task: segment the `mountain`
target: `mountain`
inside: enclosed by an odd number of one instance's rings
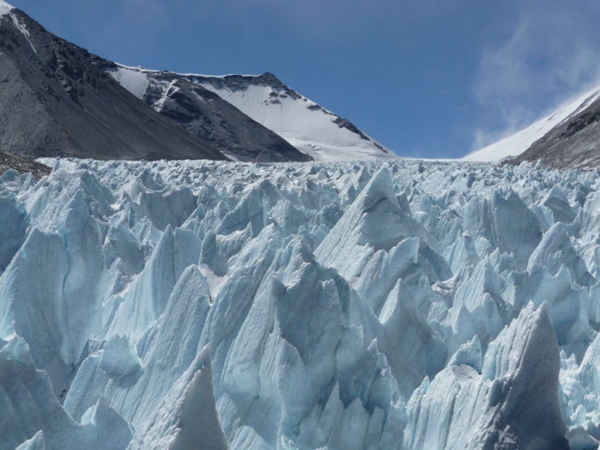
[[[194,82],[194,78],[165,71],[154,71],[128,67],[105,61],[104,67],[111,75],[133,94],[144,101],[156,111],[172,119],[194,134],[208,141],[215,147],[232,159],[242,161],[267,162],[295,161],[299,162],[312,160],[312,158],[294,147],[281,137],[252,119],[211,91]]]
[[[60,158],[45,161],[54,171],[38,183],[9,171],[0,181],[0,449],[274,449],[278,448],[381,449],[594,449],[600,440],[600,325],[600,254],[598,250],[600,193],[595,172],[546,170],[540,167],[396,160],[341,164],[248,164],[207,161],[109,162]]]
[[[600,116],[600,89],[594,89],[567,102],[551,114],[537,121],[528,127],[499,141],[466,156],[461,160],[468,161],[499,161],[505,158],[511,158],[512,163],[517,164],[524,161],[538,162],[549,167],[560,168],[592,168],[600,166],[600,127],[595,122]]]
[[[227,145],[237,149],[233,157],[238,157],[238,147],[243,147],[244,140],[232,140],[229,125],[232,121],[211,120],[210,116],[238,118],[236,111],[241,112],[285,139],[287,143],[317,161],[344,161],[395,158],[394,154],[366,135],[350,122],[325,109],[286,86],[272,74],[268,73],[258,76],[241,75],[211,76],[192,74],[180,74],[120,66],[110,68],[110,73],[134,94],[143,99],[155,109],[181,123],[189,130],[204,136],[216,134],[217,147],[225,151]],[[282,146],[278,140],[275,151],[280,153]],[[286,149],[286,158],[292,160],[290,151]],[[226,125],[225,133],[219,129],[220,124]],[[219,139],[223,134],[227,135],[222,144]],[[248,160],[247,156],[242,153],[241,160]],[[255,155],[256,150],[247,150],[243,150]],[[223,99],[229,107],[216,100]],[[236,108],[233,112],[230,105]]]
[[[272,74],[266,73],[259,76],[231,75],[220,77],[193,75],[187,76],[190,80],[214,92],[252,118],[283,137],[294,146],[312,157],[317,161],[345,161],[396,158],[395,154],[365,134],[349,121],[324,108],[285,85]]]
[[[10,153],[33,157],[48,156],[90,157],[100,159],[230,159],[242,161],[267,162],[326,160],[353,160],[395,157],[392,153],[365,135],[352,124],[294,92],[270,74],[257,77],[234,76],[208,77],[129,68],[107,61],[53,35],[22,12],[2,2],[0,28],[0,149]]]
[[[541,138],[533,143],[527,150],[515,158],[511,163],[518,164],[524,161],[537,161],[546,166],[562,169],[572,168],[583,169],[595,169],[600,167],[600,97],[600,91],[594,91],[589,97],[569,118],[553,128]]]
[[[157,113],[123,88],[93,62],[97,59],[85,50],[54,36],[22,12],[2,2],[0,21],[0,147],[5,152],[26,156],[71,156],[104,159],[227,159],[206,142],[183,129],[171,120]]]

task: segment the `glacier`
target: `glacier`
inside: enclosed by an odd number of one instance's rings
[[[307,449],[597,449],[600,438],[600,200],[597,172],[556,171],[526,164],[515,167],[478,163],[393,160],[355,163],[309,163],[250,164],[203,161],[105,162],[91,160],[47,159],[53,171],[39,181],[11,170],[0,176],[0,449],[217,449],[270,448]]]

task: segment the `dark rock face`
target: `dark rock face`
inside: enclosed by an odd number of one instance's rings
[[[301,152],[275,133],[252,119],[214,93],[195,83],[194,76],[181,75],[169,72],[148,72],[149,85],[142,99],[158,112],[180,124],[191,133],[207,141],[221,152],[240,161],[267,162],[276,162],[291,161],[296,162],[311,161],[311,157]],[[107,70],[115,70],[116,66],[106,63]]]
[[[532,144],[525,152],[510,161],[511,164],[518,164],[525,161],[533,162],[538,161],[545,166],[562,169],[572,168],[585,169],[594,169],[600,167],[600,98],[592,103],[586,108],[554,128],[540,139]]]
[[[268,86],[274,89],[273,96],[285,98],[286,96],[295,99],[301,99],[300,95],[282,82],[272,73],[267,72],[259,76],[249,75],[240,75],[234,74],[221,77],[209,76],[192,76],[193,80],[198,83],[204,83],[212,85],[216,89],[229,89],[233,91],[246,91],[249,85],[262,86]]]
[[[208,143],[193,135],[165,116],[158,114],[112,79],[98,64],[98,59],[85,50],[54,36],[19,10],[15,9],[0,19],[0,149],[6,152],[32,157],[57,156],[88,157],[98,159],[203,159],[223,160],[227,158]]]

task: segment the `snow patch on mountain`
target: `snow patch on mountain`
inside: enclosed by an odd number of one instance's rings
[[[2,0],[0,0],[0,16],[3,16],[7,14],[12,10],[15,8]]]
[[[596,88],[565,103],[551,114],[539,120],[520,131],[472,153],[462,158],[463,161],[470,161],[495,162],[507,157],[515,156],[519,155],[528,149],[532,144],[545,135],[554,128],[585,109],[589,105],[600,96],[600,90]]]
[[[3,2],[0,5],[0,17],[8,14],[16,28],[20,31],[27,41],[33,51],[33,52],[37,54],[37,50],[32,42],[30,32],[20,16],[12,12],[15,8]]]
[[[142,99],[147,88],[148,88],[149,82],[147,75],[145,71],[135,69],[120,65],[118,65],[116,69],[117,70],[109,71],[109,74],[126,89],[138,98]]]

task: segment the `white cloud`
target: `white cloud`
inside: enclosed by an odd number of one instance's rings
[[[483,105],[493,110],[503,123],[504,133],[495,131],[496,135],[506,134],[506,129],[514,130],[524,126],[573,94],[588,88],[597,81],[600,74],[600,30],[597,23],[600,18],[600,5],[597,1],[587,0],[568,2],[557,0],[534,0],[522,3],[518,16],[504,41],[484,49],[474,87],[475,98]],[[488,140],[484,131],[478,129],[476,141]]]

